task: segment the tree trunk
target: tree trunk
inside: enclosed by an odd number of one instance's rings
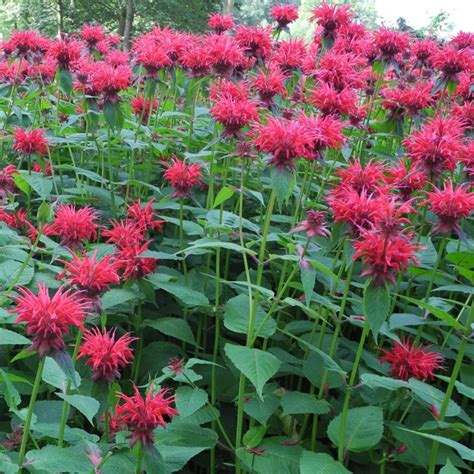
[[[224,0],[223,3],[223,13],[227,15],[232,15],[233,13],[233,11],[235,0]]]
[[[126,9],[126,4],[121,2],[121,5],[119,10],[118,21],[118,30],[117,32],[120,37],[123,37],[125,29]]]
[[[134,12],[134,7],[133,0],[127,0],[126,13],[125,19],[124,32],[123,37],[124,35],[123,43],[126,50],[130,49],[130,44],[131,34],[133,26]]]
[[[57,29],[57,34],[58,38],[61,38],[61,35],[64,29],[64,19],[63,4],[62,0],[56,0],[56,9]]]

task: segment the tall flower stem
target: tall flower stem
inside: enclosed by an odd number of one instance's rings
[[[439,414],[438,419],[440,423],[444,420],[453,392],[462,364],[469,339],[469,336],[471,332],[471,326],[474,322],[474,303],[473,303],[470,310],[462,336],[462,340],[459,349],[451,374],[447,389],[445,393]],[[434,441],[431,452],[428,474],[434,474],[436,469],[436,463],[438,455],[439,445],[439,441]]]
[[[252,344],[253,333],[255,329],[257,311],[259,295],[258,289],[262,282],[267,239],[269,231],[272,214],[276,199],[276,193],[272,190],[267,206],[261,242],[258,257],[258,261],[256,284],[256,290],[253,299],[249,322],[249,327],[247,337],[246,347],[251,348]],[[241,372],[239,379],[238,401],[237,414],[237,423],[235,445],[236,450],[240,449],[242,439],[244,411],[243,409],[244,401],[245,377]],[[239,457],[236,457],[236,462],[235,471],[237,474],[241,472]],[[243,188],[239,191],[243,194]],[[240,233],[243,233],[241,228]],[[242,205],[240,210],[242,211]]]
[[[26,419],[24,427],[18,460],[18,465],[21,467],[24,461],[25,456],[26,452],[27,442],[29,436],[34,407],[41,383],[42,375],[45,363],[45,357],[41,357],[38,365],[31,396]]]
[[[65,430],[66,425],[69,414],[69,403],[66,401],[64,401],[62,411],[59,430],[58,439],[58,448],[63,446]],[[74,370],[75,363],[83,333],[83,332],[80,328],[77,334],[74,348],[72,358],[72,366]],[[64,395],[68,395],[71,388],[71,379],[69,378],[66,384]]]
[[[366,317],[363,329],[350,377],[348,387],[347,385],[341,416],[339,434],[338,457],[338,461],[342,463],[344,460],[345,453],[344,446],[347,417],[352,392],[357,375],[359,366],[361,359],[365,342],[370,330],[368,320]]]
[[[134,374],[133,379],[136,384],[139,376],[142,354],[143,350],[143,332],[142,315],[143,309],[142,304],[143,303],[139,302],[137,307],[136,322],[136,328],[135,328],[137,335],[138,341],[137,354],[135,360],[134,370]]]

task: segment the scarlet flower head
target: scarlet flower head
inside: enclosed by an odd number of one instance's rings
[[[33,335],[33,342],[30,349],[38,351],[40,358],[52,352],[61,351],[66,347],[62,336],[69,334],[70,325],[81,328],[88,308],[87,304],[80,293],[75,293],[70,289],[66,290],[63,286],[57,289],[53,297],[50,297],[47,286],[38,282],[38,292],[37,296],[30,289],[19,288],[20,296],[13,297],[17,304],[14,312],[18,313],[17,323],[26,322],[27,335]]]
[[[112,221],[112,228],[103,231],[102,234],[104,237],[108,238],[106,242],[115,244],[118,248],[124,248],[135,244],[142,243],[145,239],[145,234],[144,236],[145,229],[141,224],[136,221],[125,219],[127,220],[116,221]]]
[[[84,24],[80,33],[81,36],[90,48],[94,48],[99,42],[105,40],[105,33],[104,28],[100,25],[96,25]]]
[[[130,105],[131,105],[134,114],[141,119],[142,123],[147,123],[150,115],[152,112],[156,111],[158,107],[158,103],[156,99],[147,99],[141,96],[138,96],[133,98]]]
[[[384,178],[382,165],[376,162],[370,161],[363,166],[359,159],[355,159],[347,168],[339,170],[336,174],[341,178],[341,185],[355,189],[359,193],[364,192],[377,194],[379,192]]]
[[[429,38],[427,39],[419,40],[413,43],[412,48],[412,52],[416,58],[419,63],[427,67],[431,66],[433,55],[437,52],[438,48],[438,43],[434,40]]]
[[[286,96],[287,92],[284,83],[287,77],[279,68],[271,67],[266,72],[261,69],[258,70],[258,75],[251,79],[253,86],[258,93],[260,98],[265,105],[270,105],[276,95]]]
[[[231,75],[234,69],[242,65],[244,61],[244,56],[242,48],[231,38],[226,35],[213,34],[206,36],[204,42],[204,47],[207,48],[209,56],[209,64],[217,75],[227,77]]]
[[[299,39],[289,39],[291,40],[279,42],[272,56],[272,64],[276,65],[284,72],[290,72],[302,67],[306,57],[306,45],[304,41]]]
[[[173,197],[185,197],[191,193],[191,188],[194,186],[202,183],[202,166],[198,163],[192,163],[187,165],[185,161],[181,161],[175,157],[171,159],[171,164],[169,164],[163,176],[174,188]]]
[[[456,80],[459,73],[465,71],[472,72],[474,68],[474,59],[472,51],[464,49],[460,50],[448,45],[437,51],[433,57],[433,68],[441,72],[444,79]]]
[[[91,77],[92,86],[97,93],[102,93],[105,99],[114,102],[118,101],[118,92],[125,90],[130,86],[131,76],[132,72],[130,67],[127,65],[123,65],[114,67],[104,62],[95,62],[95,69]]]
[[[309,98],[309,102],[320,110],[323,115],[334,115],[338,116],[343,115],[349,115],[357,111],[357,98],[353,90],[348,88],[339,91],[327,83],[322,83],[319,87],[313,90],[311,95]]]
[[[91,366],[93,371],[92,380],[97,381],[103,381],[110,383],[119,378],[120,378],[120,370],[133,361],[133,354],[130,345],[136,339],[127,333],[120,337],[116,338],[115,330],[102,332],[96,327],[84,333],[84,338],[79,348],[77,359],[87,358],[85,365]]]
[[[375,43],[380,52],[381,59],[389,61],[393,61],[396,55],[403,52],[407,49],[409,42],[409,36],[405,33],[404,33],[386,28],[380,28],[375,32],[374,39]]]
[[[434,192],[427,192],[428,199],[423,204],[429,204],[431,211],[438,217],[438,222],[433,230],[440,233],[450,233],[454,231],[459,234],[461,230],[459,223],[460,219],[467,217],[474,211],[474,193],[469,191],[464,184],[454,188],[452,180],[448,180],[445,185],[443,190],[434,187]]]
[[[82,240],[95,240],[97,233],[97,226],[95,222],[98,218],[97,211],[88,206],[77,210],[75,205],[60,204],[55,213],[55,218],[52,224],[45,228],[45,234],[48,235],[60,236],[62,245],[73,248],[82,248]]]
[[[0,172],[0,195],[11,194],[15,192],[17,188],[14,182],[13,176],[19,172],[16,166],[10,164],[4,167]]]
[[[244,51],[248,55],[263,59],[269,56],[272,48],[271,29],[257,26],[247,26],[241,25],[236,28],[235,41]]]
[[[217,13],[211,13],[208,17],[208,24],[209,28],[213,30],[219,34],[232,29],[234,26],[234,21],[232,15],[224,15]]]
[[[416,341],[410,341],[410,339],[402,339],[401,343],[396,342],[390,350],[382,350],[383,354],[380,358],[381,363],[388,362],[390,365],[390,374],[391,376],[404,381],[414,378],[420,380],[433,380],[435,371],[443,368],[443,356],[439,353],[427,351],[431,346],[417,345]]]
[[[10,52],[10,54],[15,54],[18,56],[25,56],[29,53],[37,51],[45,52],[49,45],[49,40],[38,33],[30,30],[24,31],[14,31],[11,35],[10,39],[3,45],[3,49]]]
[[[183,370],[185,363],[185,359],[183,358],[175,357],[171,357],[168,362],[167,368],[171,371],[175,373],[176,375],[180,375],[183,371]]]
[[[413,193],[422,189],[426,182],[426,175],[418,169],[414,167],[408,168],[402,160],[397,165],[386,169],[387,175],[384,181],[390,186],[395,187],[398,191],[402,200],[406,201],[410,199]]]
[[[148,202],[145,206],[142,206],[141,200],[139,198],[138,201],[131,204],[127,207],[127,218],[132,222],[137,224],[144,232],[151,231],[162,232],[162,227],[165,221],[156,218],[156,214],[152,207],[155,200],[153,199]]]
[[[58,279],[67,278],[70,284],[75,286],[90,298],[93,298],[102,292],[110,288],[110,284],[120,284],[120,279],[117,270],[118,266],[117,262],[113,256],[107,255],[97,260],[97,251],[95,251],[90,258],[85,252],[80,256],[72,252],[73,260],[69,262],[64,262],[65,267],[63,272],[58,277]]]
[[[159,426],[165,426],[174,416],[178,414],[177,410],[170,406],[174,401],[174,395],[166,396],[169,392],[167,389],[162,389],[154,395],[151,389],[144,399],[135,385],[134,387],[134,395],[129,396],[119,393],[120,403],[115,410],[119,423],[123,424],[132,432],[130,442],[132,446],[139,442],[146,447],[152,446],[154,440],[153,431]]]
[[[329,237],[330,233],[325,224],[325,219],[326,213],[323,211],[311,210],[306,211],[306,218],[298,224],[295,228],[290,231],[291,233],[296,232],[305,232],[308,238],[312,238],[318,236],[325,237]]]
[[[144,67],[149,77],[156,78],[158,71],[166,68],[172,65],[173,62],[168,53],[167,49],[158,43],[155,38],[149,35],[144,35],[134,44],[133,51],[135,56],[136,62]]]
[[[345,6],[329,5],[325,2],[322,2],[320,6],[313,10],[310,20],[311,21],[317,20],[318,25],[323,29],[323,37],[330,37],[334,38],[338,29],[342,26],[346,25],[351,21],[350,6]]]
[[[25,156],[29,156],[35,153],[41,156],[47,153],[48,149],[48,143],[45,137],[42,129],[25,130],[21,128],[16,128],[13,137],[14,142],[13,149]]]
[[[362,272],[362,276],[369,276],[375,286],[383,286],[389,281],[395,283],[395,273],[406,270],[410,264],[418,265],[415,252],[420,249],[419,245],[410,241],[410,237],[401,232],[389,238],[383,233],[375,230],[361,232],[361,239],[354,243],[355,253],[353,259],[362,258],[362,262],[366,269]]]
[[[407,116],[412,116],[416,115],[422,110],[432,105],[434,101],[431,95],[433,85],[430,83],[417,82],[414,86],[404,87],[403,88],[399,87],[394,89],[386,89],[382,92],[382,96],[385,100],[381,103],[384,107],[392,111],[392,115],[398,115],[402,117]]]
[[[460,31],[456,36],[449,41],[449,44],[452,45],[458,49],[462,50],[463,49],[474,49],[474,33],[470,32],[466,32]]]
[[[142,278],[155,271],[158,264],[158,258],[140,256],[148,250],[149,240],[144,243],[133,241],[120,248],[117,256],[118,266],[122,273],[124,280],[132,279],[135,280]]]
[[[65,70],[70,70],[74,63],[80,59],[82,50],[83,50],[85,45],[82,41],[72,40],[57,40],[52,42],[47,54],[54,60],[60,69]]]
[[[273,20],[277,22],[277,28],[282,29],[286,27],[291,23],[298,19],[298,10],[296,5],[290,4],[276,4],[271,7],[270,16]]]

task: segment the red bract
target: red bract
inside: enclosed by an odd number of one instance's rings
[[[97,250],[89,258],[85,252],[80,256],[72,253],[73,259],[71,262],[64,262],[65,269],[58,277],[58,279],[66,278],[70,285],[74,285],[90,298],[96,297],[100,293],[110,288],[110,285],[120,283],[120,279],[117,272],[118,266],[116,259],[113,256],[107,255],[97,260]]]
[[[465,185],[454,187],[452,181],[448,180],[442,190],[435,187],[433,192],[426,192],[428,199],[423,204],[429,204],[430,210],[438,217],[438,222],[433,229],[436,232],[442,233],[461,232],[459,221],[463,218],[468,217],[474,210],[474,193],[468,190]]]
[[[447,170],[451,171],[455,168],[457,159],[462,149],[462,126],[458,119],[450,118],[444,119],[440,117],[436,117],[424,125],[422,129],[405,139],[403,143],[408,150],[409,155],[429,176],[434,177],[438,176],[442,171]]]
[[[26,156],[30,156],[31,154],[36,153],[41,156],[47,153],[48,149],[48,143],[44,135],[43,130],[39,129],[30,130],[30,131],[20,128],[16,128],[13,137],[14,142],[13,147],[14,150]]]
[[[71,68],[72,64],[79,60],[81,56],[81,52],[85,45],[80,41],[73,40],[69,41],[61,40],[57,40],[53,42],[48,50],[48,56],[55,60],[60,69],[64,70],[68,70]]]
[[[75,205],[60,204],[55,213],[55,218],[52,224],[45,228],[45,234],[60,237],[62,245],[73,248],[82,248],[82,240],[95,240],[97,233],[97,226],[95,222],[98,218],[97,211],[90,207],[85,207],[80,209],[76,209]]]
[[[383,166],[376,162],[370,161],[363,167],[360,160],[356,159],[346,168],[341,170],[336,173],[341,179],[341,186],[346,187],[350,187],[354,189],[359,193],[365,192],[376,194],[380,192],[384,176],[383,173]]]
[[[74,293],[71,289],[67,290],[62,287],[56,290],[54,296],[50,297],[47,286],[39,282],[37,296],[28,289],[19,288],[20,296],[13,297],[17,304],[14,312],[18,313],[17,323],[25,322],[27,334],[33,336],[33,343],[30,350],[36,350],[41,357],[56,351],[62,351],[65,347],[64,336],[69,334],[70,325],[81,328],[88,308],[80,293]]]
[[[325,224],[325,219],[326,213],[322,211],[308,210],[306,213],[306,218],[302,221],[293,229],[289,232],[305,232],[309,239],[317,236],[325,237],[329,237],[330,233]]]
[[[3,44],[3,49],[11,54],[15,54],[19,56],[25,56],[29,53],[39,51],[43,52],[46,51],[49,45],[49,40],[36,32],[27,30],[27,31],[13,31],[10,38],[7,42]]]
[[[102,332],[96,327],[91,330],[85,332],[83,339],[78,352],[78,359],[87,358],[85,365],[91,366],[93,374],[91,380],[98,381],[103,381],[110,383],[116,379],[120,378],[120,370],[133,361],[133,354],[130,345],[136,339],[127,333],[117,339],[114,330]]]
[[[185,197],[191,193],[191,188],[196,185],[201,184],[202,174],[202,166],[198,163],[192,163],[188,166],[185,161],[181,161],[175,157],[171,159],[171,163],[167,165],[167,169],[163,175],[164,178],[169,181],[171,185],[175,188],[173,194],[174,197]]]
[[[234,23],[232,15],[224,15],[217,13],[211,13],[208,17],[208,24],[209,28],[214,30],[217,33],[222,33],[225,31],[230,30],[234,27]]]
[[[427,351],[431,346],[426,346],[403,338],[401,343],[396,342],[390,350],[382,350],[383,354],[380,358],[381,363],[388,362],[390,365],[390,375],[404,381],[413,378],[420,380],[430,380],[434,379],[434,372],[443,368],[443,356],[439,353]]]
[[[349,89],[337,90],[332,86],[326,83],[322,83],[317,89],[313,90],[309,98],[309,102],[320,110],[323,115],[334,115],[338,116],[343,115],[349,115],[357,111],[357,98],[353,90]]]
[[[18,173],[18,169],[13,165],[8,165],[0,171],[0,195],[9,194],[16,192],[16,187],[13,176]]]
[[[148,247],[150,240],[142,243],[131,241],[119,249],[117,256],[117,261],[118,267],[122,272],[123,279],[126,280],[130,279],[135,280],[139,279],[155,271],[158,264],[158,259],[151,257],[140,256],[149,250]]]
[[[88,44],[89,48],[93,48],[101,41],[105,40],[105,31],[101,25],[94,25],[84,24],[80,33],[81,37]]]
[[[351,14],[349,13],[350,7],[348,6],[343,6],[329,5],[324,1],[320,6],[313,10],[310,20],[311,21],[317,20],[318,25],[323,29],[323,37],[334,37],[338,28],[349,23],[351,19]]]
[[[131,104],[132,109],[135,115],[140,118],[143,123],[147,123],[151,112],[156,111],[158,107],[158,103],[156,99],[147,99],[141,96],[139,96],[132,99]]]
[[[281,41],[277,46],[271,58],[272,63],[280,68],[285,72],[290,72],[302,67],[306,56],[306,45],[304,41],[297,39],[292,39],[287,41]]]
[[[95,65],[94,71],[91,76],[91,82],[96,92],[104,94],[106,100],[116,101],[119,99],[117,95],[119,91],[127,89],[130,84],[132,71],[128,65],[125,65],[114,67],[104,62],[97,62]]]
[[[193,77],[203,77],[209,74],[210,72],[212,62],[210,54],[208,48],[204,45],[199,43],[193,45],[184,52],[183,53],[180,58],[180,62],[183,67],[189,70]]]
[[[296,5],[290,4],[276,4],[272,6],[270,12],[270,16],[273,20],[277,22],[279,28],[283,28],[292,22],[298,19],[298,10]]]
[[[474,33],[460,31],[455,37],[450,40],[449,44],[456,47],[458,49],[474,49]]]
[[[145,239],[144,234],[145,230],[141,224],[131,220],[127,219],[126,220],[116,221],[112,221],[112,229],[102,231],[104,237],[108,238],[107,243],[112,243],[121,248],[127,247],[129,245],[143,242]]]
[[[134,396],[127,396],[122,393],[119,394],[121,404],[116,407],[115,412],[118,419],[119,423],[123,424],[132,432],[130,442],[132,446],[139,442],[144,446],[149,447],[153,445],[154,438],[153,433],[158,426],[165,426],[174,416],[178,414],[177,410],[170,406],[174,401],[174,395],[165,396],[170,392],[164,388],[154,395],[151,389],[143,399],[137,387],[134,386]]]
[[[258,70],[258,75],[251,78],[252,83],[260,98],[265,105],[270,105],[276,95],[286,96],[287,91],[284,83],[287,77],[279,68],[272,67],[268,71]]]
[[[382,91],[382,96],[385,100],[381,103],[384,107],[392,111],[392,114],[400,117],[417,115],[421,110],[432,105],[434,101],[431,93],[434,86],[430,83],[417,82],[414,86],[408,87],[399,87],[395,89],[386,89]]]
[[[367,267],[362,273],[363,276],[369,276],[374,285],[381,286],[385,285],[389,281],[395,283],[395,273],[406,270],[410,264],[418,265],[415,252],[420,249],[419,245],[410,241],[410,236],[400,233],[393,235],[389,238],[378,230],[362,231],[360,240],[354,243],[355,253],[353,259],[361,258],[364,266]]]
[[[331,86],[336,90],[341,91],[347,88],[361,88],[365,85],[366,75],[363,71],[365,60],[359,56],[347,53],[337,53],[330,51],[321,58],[319,68],[314,70],[314,75],[321,81]]]
[[[384,28],[381,28],[375,32],[374,37],[375,44],[380,52],[380,58],[391,62],[397,54],[402,53],[407,49],[409,42],[409,36],[405,33]]]
[[[284,169],[295,169],[294,159],[300,157],[306,156],[310,153],[312,141],[312,137],[307,128],[297,121],[271,117],[265,125],[256,125],[254,131],[257,135],[254,141],[257,148],[263,152],[273,154],[269,163],[277,168]]]
[[[429,39],[419,40],[414,42],[411,49],[413,54],[421,65],[428,67],[430,67],[433,55],[437,52],[438,48],[438,44],[435,40]]]
[[[163,225],[165,221],[158,219],[155,212],[152,207],[155,200],[153,199],[148,202],[144,207],[143,207],[140,199],[136,202],[134,202],[127,207],[127,216],[128,220],[138,225],[140,229],[144,232],[151,231],[161,232]]]
[[[214,70],[216,74],[226,77],[230,76],[234,69],[243,64],[244,58],[243,51],[231,38],[226,35],[221,35],[216,34],[212,35],[208,35],[204,41],[204,47],[208,50],[209,56],[209,64]]]
[[[152,38],[145,36],[136,42],[133,50],[137,63],[142,65],[145,69],[148,75],[153,78],[156,78],[158,71],[172,65],[172,60],[168,55],[166,49],[162,47]]]
[[[413,193],[422,189],[423,189],[427,179],[425,174],[421,171],[414,167],[408,168],[404,162],[400,161],[398,165],[387,169],[386,170],[387,175],[385,181],[388,185],[393,186],[400,193],[400,197],[405,201],[410,199]]]

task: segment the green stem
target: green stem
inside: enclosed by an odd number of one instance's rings
[[[138,443],[137,463],[136,470],[136,474],[141,474],[142,472],[143,451],[143,447],[141,443]]]
[[[461,369],[462,364],[469,339],[469,336],[471,332],[471,326],[474,321],[474,303],[473,303],[467,319],[461,343],[450,378],[441,407],[438,419],[439,423],[443,421],[446,415],[450,400],[451,400],[457,378]],[[436,464],[439,447],[439,442],[434,441],[431,453],[428,474],[435,474]]]
[[[36,374],[33,387],[29,405],[26,419],[25,424],[23,428],[23,432],[19,455],[18,460],[18,464],[20,467],[20,473],[21,471],[21,467],[24,461],[29,434],[33,413],[34,407],[41,383],[42,375],[45,363],[45,357],[41,357],[39,363]]]
[[[365,342],[370,329],[367,317],[366,319],[358,347],[349,382],[346,392],[341,416],[339,434],[338,457],[339,462],[343,463],[345,454],[344,446],[346,425],[351,395],[357,375],[364,347]]]
[[[135,330],[137,334],[138,342],[137,352],[135,360],[134,373],[133,380],[137,384],[139,375],[142,355],[143,349],[143,336],[142,313],[142,302],[138,303],[136,318],[136,325]]]

